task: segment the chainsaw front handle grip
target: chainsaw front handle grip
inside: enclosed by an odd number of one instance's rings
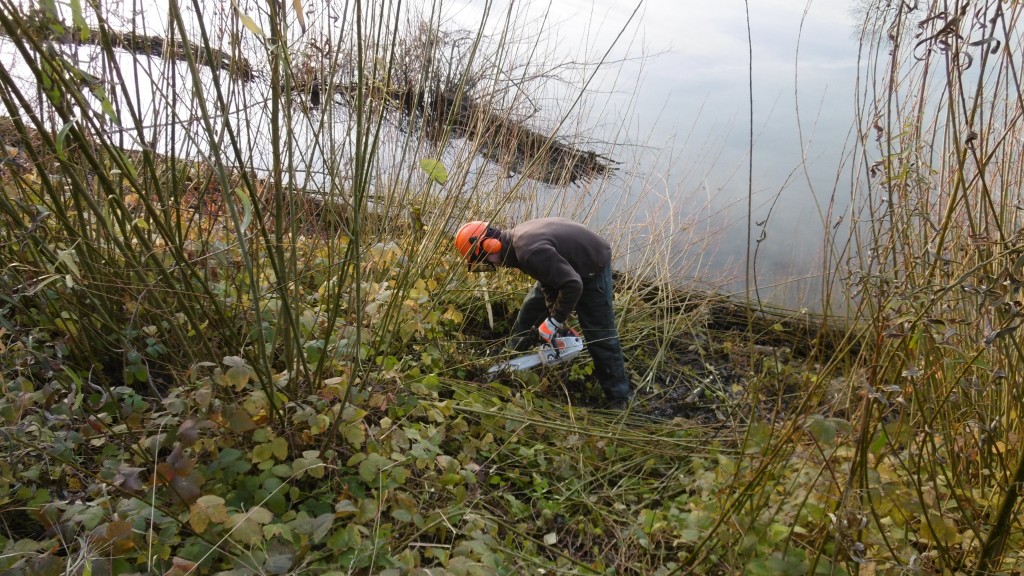
[[[549,316],[538,328],[538,333],[544,342],[551,343],[553,339],[557,338],[564,325],[564,324]]]

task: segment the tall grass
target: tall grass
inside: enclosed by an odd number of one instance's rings
[[[1020,548],[1021,535],[1017,505],[1022,456],[1017,438],[1021,432],[1019,378],[1022,355],[1016,330],[1020,323],[1020,222],[1022,90],[1019,75],[1021,57],[1020,4],[1003,2],[943,2],[905,3],[871,2],[865,10],[859,116],[862,156],[869,194],[859,199],[862,216],[855,241],[861,254],[856,282],[869,345],[863,359],[866,375],[857,464],[844,496],[847,506],[870,511],[873,529],[884,535],[891,531],[885,479],[893,469],[904,479],[898,490],[908,499],[906,527],[928,546],[923,550],[892,547],[894,558],[926,560],[949,569],[971,567],[978,575],[1019,569],[1019,562],[1010,551]]]

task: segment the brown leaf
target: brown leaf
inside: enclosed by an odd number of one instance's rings
[[[201,494],[201,487],[205,482],[205,478],[198,471],[194,471],[187,477],[178,476],[172,479],[169,484],[171,499],[182,504],[190,504],[196,501]]]
[[[231,411],[228,417],[228,423],[232,432],[239,433],[244,433],[253,430],[257,427],[252,418],[245,409],[230,409]]]
[[[181,446],[177,445],[168,457],[167,462],[172,465],[177,476],[186,476],[190,474],[195,467],[195,463],[192,458],[185,454]]]
[[[193,446],[200,436],[204,429],[209,428],[214,424],[208,420],[198,420],[191,418],[182,423],[179,427],[178,434],[178,439],[184,447],[189,447]]]
[[[165,572],[163,576],[185,576],[189,574],[196,574],[199,566],[197,563],[177,557],[172,557],[172,566],[169,570]]]
[[[140,478],[140,474],[145,470],[142,468],[132,467],[122,462],[114,478],[113,483],[127,490],[134,491],[140,490],[144,488],[144,481]]]

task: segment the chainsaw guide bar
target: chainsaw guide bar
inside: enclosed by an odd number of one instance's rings
[[[530,370],[538,366],[551,366],[572,360],[583,352],[584,346],[582,337],[572,335],[557,338],[550,344],[546,343],[540,346],[538,351],[507,360],[494,365],[488,369],[487,374],[493,377],[502,373]]]

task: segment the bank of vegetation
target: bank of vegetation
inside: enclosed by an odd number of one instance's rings
[[[865,2],[857,145],[848,179],[850,235],[822,238],[827,280],[820,315],[765,308],[755,299],[731,299],[680,284],[673,255],[633,237],[614,239],[632,255],[616,276],[616,307],[638,400],[625,412],[603,412],[587,361],[535,373],[486,379],[526,284],[514,273],[470,276],[451,251],[451,231],[469,214],[501,222],[550,211],[592,221],[618,165],[613,154],[573,133],[572,112],[538,107],[551,84],[585,86],[601,63],[545,62],[532,28],[503,13],[496,33],[446,31],[436,9],[411,19],[395,5],[233,4],[200,17],[172,3],[163,35],[86,7],[43,2],[33,9],[0,0],[0,34],[18,66],[0,69],[2,161],[0,169],[0,571],[12,574],[901,574],[1008,574],[1021,571],[1021,366],[1021,171],[1020,2]],[[163,46],[163,57],[132,49],[125,37]],[[154,87],[152,108],[138,102],[142,77]],[[252,76],[232,75],[231,61],[245,61]]]

